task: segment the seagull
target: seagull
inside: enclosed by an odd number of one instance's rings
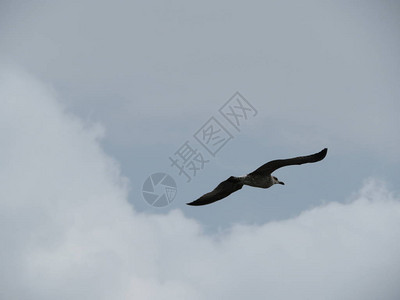
[[[320,161],[325,158],[328,149],[326,148],[317,153],[311,155],[295,157],[296,158],[282,159],[274,160],[266,163],[254,171],[246,175],[238,177],[232,176],[222,182],[212,191],[202,196],[196,200],[187,204],[187,205],[196,206],[206,205],[222,199],[228,196],[232,193],[240,189],[245,185],[261,188],[268,188],[275,184],[279,184],[284,185],[285,182],[279,181],[277,177],[271,175],[271,173],[280,168],[291,165],[299,165],[307,163],[312,163]]]

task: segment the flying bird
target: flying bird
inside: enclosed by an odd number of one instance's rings
[[[285,182],[279,181],[277,177],[271,175],[271,173],[280,168],[291,165],[299,165],[307,163],[312,163],[320,161],[325,158],[327,152],[327,147],[317,153],[311,155],[295,157],[296,158],[282,159],[274,160],[266,163],[254,171],[246,175],[238,177],[232,176],[222,182],[212,191],[202,196],[196,200],[186,205],[197,206],[209,204],[222,199],[228,196],[232,193],[240,189],[245,185],[262,188],[268,188],[275,184],[279,184],[284,185]]]

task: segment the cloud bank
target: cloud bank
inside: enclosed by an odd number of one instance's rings
[[[21,71],[6,69],[0,73],[0,133],[2,144],[0,148],[0,280],[0,298],[5,299],[239,299],[245,298],[258,299],[398,299],[400,295],[399,281],[400,277],[400,201],[382,183],[374,179],[367,180],[364,185],[346,204],[332,203],[305,211],[297,217],[283,221],[267,223],[261,226],[235,225],[227,232],[212,236],[206,235],[198,223],[185,217],[179,209],[164,215],[138,214],[127,201],[129,183],[120,175],[118,164],[104,153],[99,143],[102,133],[101,126],[85,123],[66,112],[50,89]]]

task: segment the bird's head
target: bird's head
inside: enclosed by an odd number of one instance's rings
[[[277,177],[273,176],[272,175],[273,180],[273,184],[279,184],[284,185],[284,182],[279,181]]]

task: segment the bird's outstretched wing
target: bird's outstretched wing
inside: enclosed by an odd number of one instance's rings
[[[243,184],[240,179],[232,176],[226,180],[222,182],[212,191],[206,194],[205,194],[198,199],[192,202],[188,203],[186,205],[197,206],[209,204],[224,198],[231,194],[232,193],[242,188]]]
[[[263,165],[248,175],[261,175],[270,174],[277,169],[285,166],[292,165],[300,165],[306,163],[310,163],[317,162],[325,158],[325,157],[327,153],[327,148],[324,148],[324,149],[317,153],[310,155],[306,156],[302,156],[288,159],[284,159],[274,160],[267,163]]]

